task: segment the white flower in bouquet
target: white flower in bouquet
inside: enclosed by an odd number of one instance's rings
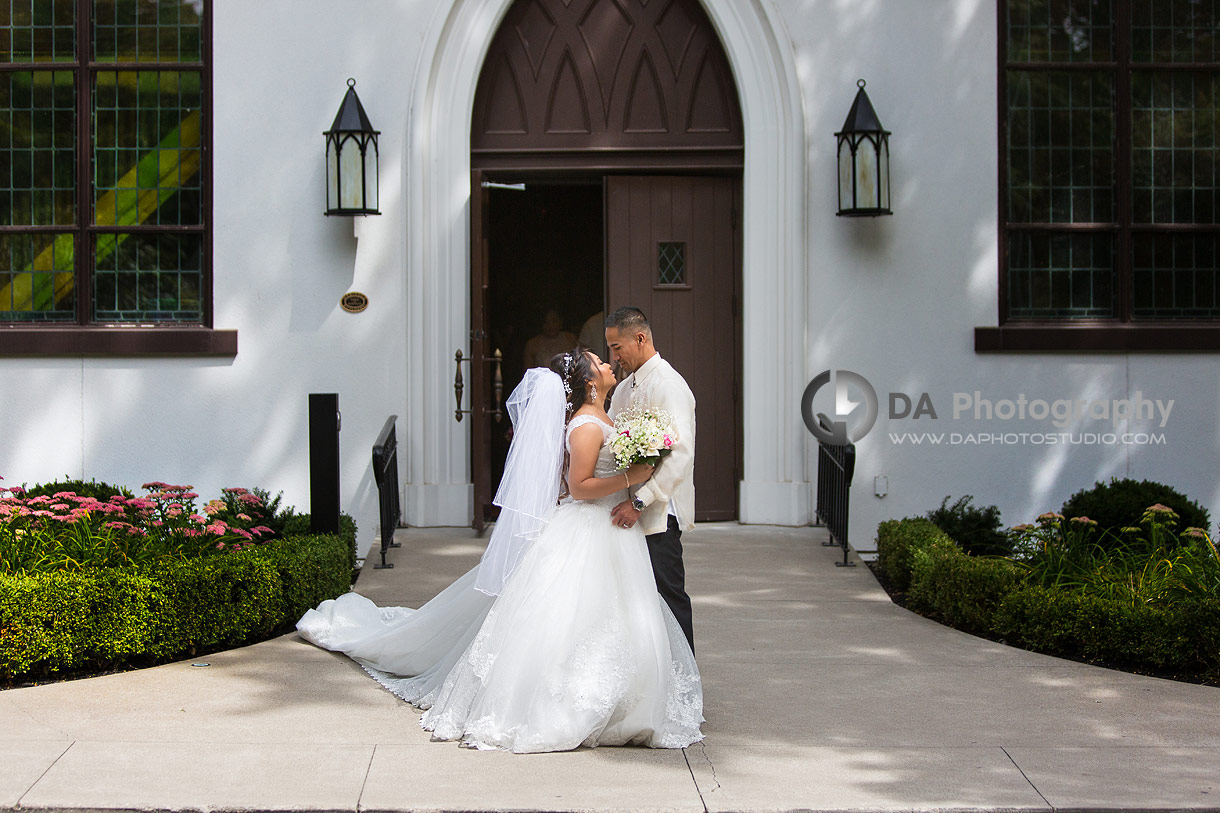
[[[617,434],[610,442],[618,467],[624,469],[633,464],[643,462],[655,465],[663,456],[671,452],[678,438],[671,415],[662,409],[630,408],[616,416],[614,423]]]

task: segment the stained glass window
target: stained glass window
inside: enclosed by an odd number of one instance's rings
[[[1004,54],[1002,200],[1005,250],[1001,265],[1006,320],[1089,319],[1125,322],[1220,319],[1216,287],[1217,199],[1217,151],[1220,134],[1220,0],[1003,0],[1000,5]]]
[[[0,0],[0,321],[75,323],[81,325],[147,323],[203,324],[207,318],[205,181],[206,87],[205,0]],[[79,21],[88,20],[90,39],[78,42]],[[81,120],[87,121],[88,143],[81,143]]]

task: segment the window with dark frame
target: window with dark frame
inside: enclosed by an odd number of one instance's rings
[[[1001,211],[1000,328],[1057,325],[1075,328],[1068,336],[1079,340],[1084,327],[1142,329],[1166,338],[1165,326],[1215,327],[1220,315],[1217,147],[1220,136],[1220,0],[1000,0]],[[1128,338],[1113,348],[1141,349]],[[1107,344],[1083,339],[1082,344],[1103,349]],[[1045,350],[1057,346],[1050,332]],[[997,328],[977,330],[994,336]]]
[[[0,322],[10,326],[0,337],[22,336],[21,346],[36,345],[36,328],[87,328],[96,339],[99,328],[140,326],[209,327],[211,323],[208,136],[208,34],[206,0],[0,0]]]
[[[684,286],[686,282],[686,241],[662,241],[657,243],[658,265],[657,286]]]

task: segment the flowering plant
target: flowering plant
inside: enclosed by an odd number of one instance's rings
[[[1048,512],[1037,517],[1036,524],[1022,524],[1011,529],[1014,540],[1012,560],[1025,569],[1031,584],[1070,590],[1141,605],[1164,605],[1182,597],[1220,596],[1220,552],[1205,529],[1191,527],[1177,533],[1173,530],[1179,518],[1175,511],[1159,503],[1146,508],[1137,527],[1101,528],[1096,520],[1082,516],[1066,518],[1061,514]]]
[[[669,454],[678,439],[671,415],[664,410],[634,407],[618,414],[614,421],[617,434],[610,442],[610,446],[615,455],[616,463],[621,470],[633,464],[644,462],[655,465],[663,456]]]
[[[0,486],[0,573],[31,572],[137,564],[163,558],[182,558],[239,550],[276,538],[277,534],[267,523],[274,523],[278,497],[269,506],[262,494],[240,489],[225,489],[225,497],[200,510],[194,506],[199,495],[188,486],[157,481],[144,484],[145,496],[117,493],[104,500],[66,490],[31,495],[21,488]],[[245,510],[228,511],[230,501]],[[208,510],[218,503],[221,510]]]

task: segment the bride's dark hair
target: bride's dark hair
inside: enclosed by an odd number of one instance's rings
[[[593,365],[590,359],[591,350],[583,346],[577,346],[573,350],[553,356],[548,364],[549,369],[558,374],[563,382],[567,398],[567,419],[569,420],[576,410],[588,400],[588,381],[594,377]]]

